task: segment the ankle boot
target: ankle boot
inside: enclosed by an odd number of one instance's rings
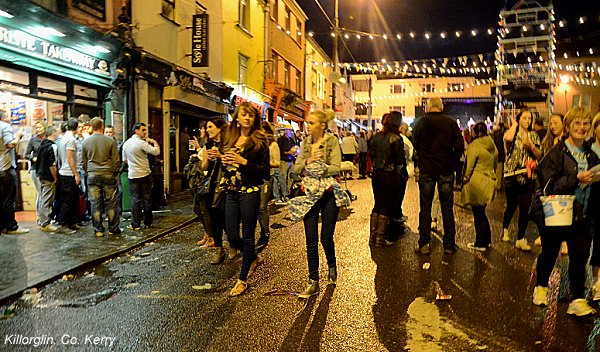
[[[376,243],[376,235],[379,219],[379,214],[375,213],[371,213],[370,218],[370,231],[369,244],[371,245],[375,245]]]
[[[328,285],[336,285],[337,281],[337,268],[335,267],[330,267],[328,273]]]
[[[389,216],[379,215],[378,224],[376,232],[376,242],[375,246],[380,247],[387,246],[388,244],[385,239],[385,234],[389,226]]]
[[[209,237],[208,234],[205,233],[203,238],[199,241],[198,240],[197,245],[201,246],[205,244],[207,242]]]
[[[213,259],[211,260],[210,264],[213,265],[217,265],[222,264],[225,258],[225,250],[221,247],[219,247],[217,252]]]
[[[319,284],[317,280],[313,280],[309,279],[308,282],[308,286],[301,292],[297,294],[297,297],[300,298],[306,299],[318,294],[319,290]]]
[[[215,245],[213,237],[209,237],[205,244],[200,247],[203,248],[211,248],[215,247]]]

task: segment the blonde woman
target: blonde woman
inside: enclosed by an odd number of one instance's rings
[[[308,137],[303,141],[302,150],[293,166],[293,173],[304,176],[303,183],[307,195],[292,198],[287,206],[293,220],[303,219],[305,231],[307,256],[309,274],[308,287],[297,296],[301,298],[308,298],[319,293],[319,257],[318,248],[319,238],[318,229],[319,215],[321,215],[321,243],[325,252],[328,268],[328,284],[335,285],[337,280],[337,266],[335,253],[334,234],[340,207],[349,205],[350,201],[348,196],[335,178],[340,173],[341,157],[341,149],[337,138],[332,134],[326,131],[328,123],[335,117],[333,110],[316,110],[306,118]]]
[[[590,261],[592,268],[594,283],[592,290],[592,301],[600,301],[600,283],[599,279],[600,273],[600,219],[596,218],[594,219],[595,225],[594,237],[593,240],[594,244]],[[598,158],[600,158],[600,113],[597,113],[593,119],[592,128],[593,138],[591,141],[591,149]],[[594,199],[598,202],[600,197],[600,186],[597,182],[592,189]],[[597,172],[595,177],[599,177]],[[595,211],[597,215],[599,210]]]

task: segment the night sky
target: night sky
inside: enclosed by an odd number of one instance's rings
[[[353,35],[348,39],[344,39],[349,51],[340,43],[340,62],[371,62],[383,59],[390,61],[398,60],[448,57],[488,53],[493,53],[497,47],[496,31],[498,27],[499,11],[505,7],[510,10],[516,1],[487,0],[339,0],[340,8],[340,27],[361,31],[388,35],[388,39],[376,38],[372,40],[364,36],[359,40]],[[560,0],[553,2],[556,21],[564,20],[567,25],[563,28],[556,28],[557,46],[557,56],[566,51],[573,57],[578,50],[583,55],[589,55],[589,48],[593,47],[595,56],[600,53],[600,0]],[[309,18],[306,25],[306,32],[314,31],[314,37],[330,56],[332,51],[331,27],[314,0],[296,0]],[[334,14],[334,0],[318,0],[333,22]],[[579,24],[577,20],[582,16],[586,17],[584,24]],[[447,39],[440,38],[441,32],[447,32]],[[491,27],[495,33],[489,36],[486,32]],[[455,31],[461,31],[461,38],[456,38]],[[476,37],[470,34],[473,29],[478,31]],[[432,35],[428,41],[425,36],[426,31]],[[402,37],[401,41],[395,38],[398,32]],[[409,35],[411,31],[416,35],[412,40]]]

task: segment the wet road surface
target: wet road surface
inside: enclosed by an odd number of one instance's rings
[[[20,335],[30,337],[46,335],[54,338],[54,344],[42,344],[40,348],[51,350],[186,351],[479,351],[600,351],[598,334],[600,327],[597,316],[578,320],[565,314],[569,298],[566,270],[567,256],[562,256],[551,278],[549,307],[541,309],[531,303],[535,274],[535,259],[540,248],[526,254],[500,240],[502,198],[495,202],[488,211],[493,234],[493,250],[483,254],[465,248],[474,238],[471,212],[455,206],[459,251],[453,255],[445,255],[438,236],[434,236],[433,252],[429,257],[414,254],[418,213],[418,191],[414,182],[409,184],[404,210],[409,219],[407,232],[393,247],[370,249],[368,245],[368,217],[373,203],[369,180],[349,181],[350,189],[359,197],[349,208],[341,210],[336,232],[336,249],[338,261],[338,286],[326,286],[326,264],[321,250],[321,289],[319,295],[308,300],[299,300],[291,293],[303,289],[308,276],[302,223],[291,223],[284,207],[273,207],[271,244],[262,253],[265,262],[249,280],[249,291],[236,299],[226,296],[236,281],[240,261],[214,266],[207,264],[214,251],[197,248],[194,244],[201,236],[201,225],[194,224],[132,252],[81,273],[71,280],[55,282],[15,303],[14,316],[0,320],[0,337]],[[2,350],[26,350],[32,347],[7,343],[5,337]],[[76,337],[78,345],[63,344],[65,336]],[[106,338],[94,347],[89,335]],[[531,224],[527,236],[531,243],[535,236],[535,227]],[[446,296],[450,300],[435,300],[438,295]],[[428,270],[423,269],[424,263],[431,263]]]

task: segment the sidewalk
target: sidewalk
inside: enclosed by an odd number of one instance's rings
[[[91,224],[74,234],[50,233],[40,231],[36,223],[37,218],[35,212],[19,212],[17,218],[20,228],[27,228],[31,232],[21,235],[0,234],[0,301],[20,293],[26,289],[42,285],[61,277],[65,274],[119,255],[135,247],[165,235],[194,221],[196,217],[192,210],[192,201],[189,192],[183,192],[178,194],[170,196],[168,200],[169,204],[161,210],[154,212],[154,222],[152,227],[136,233],[126,229],[130,221],[122,221],[120,227],[125,230],[121,235],[111,236],[95,237]]]

